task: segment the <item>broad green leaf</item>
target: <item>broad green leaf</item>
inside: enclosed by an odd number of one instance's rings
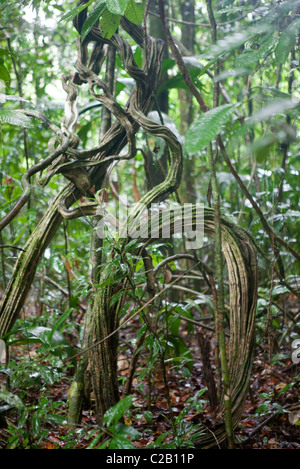
[[[198,305],[203,304],[205,304],[209,306],[212,311],[214,310],[214,307],[212,299],[209,295],[198,293],[198,295],[196,299],[194,300],[189,299],[189,303],[200,310]],[[220,173],[218,173],[218,179],[220,183]],[[227,172],[227,177],[229,177]]]
[[[223,105],[213,109],[201,115],[199,119],[195,121],[187,131],[185,135],[185,147],[188,152],[195,152],[200,150],[209,144],[220,132],[223,126],[228,122],[232,115],[236,106],[236,105],[229,104],[227,105]]]
[[[296,34],[292,35],[286,34],[286,31],[282,31],[281,35],[276,48],[275,49],[275,55],[277,63],[285,63],[291,50],[291,49],[295,43],[296,39]]]
[[[134,449],[136,448],[126,437],[117,435],[111,440],[109,447],[109,449]]]
[[[191,371],[193,366],[193,363],[191,354],[185,342],[182,338],[170,335],[168,338],[168,342],[172,344],[174,348],[174,351],[172,351],[172,357],[173,361],[177,356],[179,360],[182,364],[185,363],[190,372]]]
[[[5,56],[10,55],[9,51],[6,49],[4,49],[0,48],[0,57],[3,56]]]
[[[35,338],[36,342],[40,342],[51,348],[63,348],[71,357],[73,350],[69,343],[63,335],[56,330],[53,332],[51,328],[46,327],[42,326],[36,326],[27,330],[26,334],[29,340]]]
[[[267,160],[269,157],[270,152],[273,147],[274,143],[278,140],[277,139],[275,134],[268,134],[256,140],[249,146],[248,151],[249,153],[253,153],[257,162],[261,163]]]
[[[111,13],[108,9],[104,10],[104,11],[100,20],[100,27],[101,33],[103,37],[108,39],[112,37],[112,36],[116,31],[120,23],[121,17],[121,15]]]
[[[255,66],[256,58],[256,51],[252,49],[244,49],[243,53],[241,54],[236,58],[234,67],[237,69],[247,68],[251,68]]]
[[[178,74],[170,78],[162,83],[157,92],[157,94],[159,94],[166,89],[170,89],[174,88],[179,89],[184,89],[188,90],[189,89],[184,80],[181,73],[178,73]],[[189,71],[192,80],[197,88],[201,89],[202,85],[200,81],[198,81],[198,78],[205,73],[205,72],[209,67],[206,66],[199,70],[199,67],[190,68]],[[209,62],[209,65],[211,65],[211,62]]]
[[[129,2],[129,0],[106,0],[106,4],[109,11],[114,14],[117,15],[122,15],[124,14]]]
[[[117,423],[121,418],[124,414],[124,413],[128,411],[131,406],[133,402],[133,398],[129,395],[122,399],[115,405],[107,411],[106,412],[103,419],[103,423],[107,425],[108,428],[112,423]]]
[[[122,423],[118,423],[114,429],[114,433],[119,436],[123,436],[132,439],[137,439],[141,437],[141,433],[133,427],[131,425],[127,425]]]
[[[286,293],[290,292],[289,291],[289,289],[285,286],[281,285],[277,285],[273,288],[272,292],[272,296],[279,295]]]
[[[32,121],[31,118],[20,112],[16,110],[7,110],[3,111],[0,111],[0,122],[22,127],[29,128],[33,127]]]
[[[300,24],[299,19],[295,19],[284,31],[282,31],[277,45],[275,49],[275,55],[277,63],[285,63],[291,50],[296,42],[297,36],[299,33],[299,28]]]
[[[298,5],[299,1],[297,0],[286,0],[285,2],[274,4],[274,8],[270,8],[268,13],[267,11],[263,17],[263,21],[269,23],[275,24],[284,18],[286,18],[289,12],[295,8]]]
[[[185,56],[184,55],[183,60],[186,65],[190,67],[194,67],[190,70],[191,77],[194,81],[197,78],[199,78],[206,73],[209,68],[217,61],[218,57],[215,57],[207,62],[205,65],[201,64],[198,59],[198,56]],[[201,69],[195,75],[195,77],[192,76],[192,73],[195,73],[195,70],[194,71],[192,70],[197,68],[197,69]]]
[[[144,415],[145,418],[148,424],[149,423],[151,426],[153,422],[153,413],[150,411],[148,411],[146,410],[143,415]]]
[[[81,31],[81,35],[82,41],[86,37],[91,30],[94,25],[99,19],[104,11],[106,7],[106,3],[104,2],[100,2],[100,3],[95,6],[95,7],[90,13],[84,23]]]
[[[20,410],[22,410],[26,407],[25,406],[21,399],[16,395],[8,391],[0,391],[0,401],[2,400],[11,406],[16,408]]]
[[[138,3],[133,0],[129,0],[127,7],[125,11],[125,17],[133,23],[139,26],[142,22],[144,17],[145,6],[144,2],[142,3]]]
[[[11,79],[10,74],[5,65],[4,64],[0,62],[0,80],[4,81],[9,87],[10,85]]]

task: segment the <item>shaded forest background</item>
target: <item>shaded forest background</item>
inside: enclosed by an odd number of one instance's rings
[[[228,351],[228,338],[236,326],[230,323],[230,278],[224,258],[221,278],[216,255],[216,241],[205,234],[202,248],[186,253],[182,237],[161,239],[149,247],[150,265],[130,242],[124,251],[112,228],[107,229],[105,240],[95,241],[97,215],[86,212],[73,219],[63,218],[50,242],[39,257],[33,281],[15,317],[12,305],[9,327],[1,330],[0,448],[111,448],[165,448],[194,447],[197,429],[204,428],[212,435],[221,420],[220,397],[224,381],[218,355],[220,346],[216,325],[219,306],[214,295],[224,288],[223,334]],[[299,365],[300,332],[299,297],[299,189],[300,9],[297,1],[208,1],[162,2],[172,40],[180,57],[176,57],[170,46],[158,1],[128,3],[136,14],[136,25],[146,27],[148,35],[165,40],[161,75],[147,117],[171,130],[181,145],[183,158],[181,182],[167,197],[169,203],[203,204],[211,210],[219,204],[220,216],[249,235],[256,252],[258,276],[253,365],[243,413],[234,431],[234,446],[238,448],[300,448]],[[2,221],[7,216],[25,191],[21,181],[23,174],[47,157],[51,149],[52,127],[29,113],[38,112],[59,128],[65,117],[66,92],[61,77],[75,72],[78,32],[72,22],[79,12],[76,3],[56,0],[15,2],[0,0],[0,139],[1,173],[0,204]],[[124,397],[99,418],[89,367],[85,377],[84,401],[81,405],[79,421],[70,425],[70,390],[76,379],[88,328],[85,320],[95,300],[95,293],[111,284],[114,288],[109,307],[122,303],[117,314],[123,326],[119,331],[116,369],[118,392]],[[167,142],[141,126],[136,133],[136,152],[132,158],[117,160],[106,169],[98,199],[116,207],[126,197],[130,207],[164,182],[171,163]],[[2,321],[3,326],[11,277],[24,284],[27,278],[16,278],[28,241],[70,178],[54,173],[46,185],[39,184],[37,176],[32,177],[30,195],[21,210],[0,230]],[[78,113],[74,127],[82,151],[99,146],[117,119],[104,104],[96,100],[84,83],[76,102]],[[125,68],[122,56],[107,44],[99,74],[117,103],[124,109],[136,82]],[[136,64],[141,68],[148,57],[143,48],[120,23],[117,33],[130,44]],[[107,38],[113,37],[115,23],[102,16],[99,23]],[[91,16],[80,34],[88,37],[97,18]],[[114,2],[90,2],[88,6],[99,11]],[[80,199],[83,204],[89,202],[97,191],[96,187]],[[149,290],[149,270],[153,275],[153,290]],[[117,288],[125,279],[131,288]],[[99,277],[106,270],[110,283]],[[217,448],[227,444],[215,437]],[[194,92],[189,85],[186,73],[193,84]],[[204,103],[201,108],[197,92]]]

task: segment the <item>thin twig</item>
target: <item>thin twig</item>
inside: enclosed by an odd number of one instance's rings
[[[1,250],[3,248],[9,248],[19,250],[25,252],[27,251],[22,248],[17,246],[12,245],[8,245],[4,244],[6,245],[0,245]]]
[[[173,39],[168,26],[166,16],[165,16],[163,0],[159,0],[159,7],[160,15],[164,29],[167,39],[168,44],[176,61],[181,73],[182,73],[184,80],[191,91],[197,100],[201,108],[202,112],[207,112],[209,109],[202,97],[199,91],[195,86],[192,80],[188,70],[183,60],[181,55],[176,46]]]

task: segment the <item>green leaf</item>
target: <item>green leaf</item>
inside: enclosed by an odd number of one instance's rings
[[[61,348],[65,349],[70,356],[71,356],[73,352],[72,348],[69,343],[66,339],[62,334],[55,330],[54,329],[54,333],[51,328],[49,328],[42,326],[35,326],[37,327],[30,328],[26,331],[27,339],[28,340],[35,338],[36,342],[40,342],[51,348]],[[25,331],[24,334],[25,336]]]
[[[159,94],[166,89],[170,89],[174,88],[179,89],[184,89],[189,90],[189,89],[185,82],[181,73],[178,73],[178,74],[170,78],[162,83],[159,88],[157,92],[157,94]],[[204,74],[207,68],[206,66],[199,70],[199,68],[198,67],[192,68],[189,69],[189,73],[193,82],[197,88],[203,88],[203,87],[200,81],[198,82],[199,77]]]
[[[112,297],[110,301],[110,306],[112,306],[122,297],[125,292],[125,290],[120,290],[119,292],[115,293]]]
[[[121,15],[114,14],[110,12],[110,11],[106,9],[104,11],[100,20],[100,27],[101,33],[103,37],[108,39],[112,37],[112,36],[116,31],[120,23],[121,17]]]
[[[299,32],[299,19],[295,19],[284,31],[282,31],[277,45],[275,49],[275,55],[277,64],[282,63],[283,65],[287,59],[291,50],[296,42],[297,36]]]
[[[132,426],[131,425],[127,425],[122,423],[118,423],[114,429],[114,434],[118,436],[121,436],[126,437],[132,439],[137,439],[141,437],[141,433]]]
[[[31,118],[20,112],[16,110],[8,110],[6,111],[0,111],[0,122],[9,124],[22,127],[28,128],[32,128],[33,126]]]
[[[193,80],[200,77],[205,74],[208,69],[217,61],[218,57],[216,57],[210,60],[204,65],[199,62],[198,57],[199,56],[184,56],[183,59],[184,63],[189,67],[189,71]],[[197,72],[193,71],[193,69],[199,69],[201,70]],[[195,77],[193,78],[191,73],[195,73]]]
[[[16,395],[8,391],[0,391],[0,400],[1,400],[5,402],[11,406],[17,408],[18,410],[22,410],[26,407],[25,406],[21,399]]]
[[[94,449],[96,445],[97,445],[101,438],[103,434],[102,432],[101,432],[97,434],[92,440],[89,444],[87,448],[88,449]]]
[[[122,436],[115,436],[111,441],[110,446],[109,444],[109,449],[134,449],[136,448],[126,437]]]
[[[40,418],[39,411],[37,411],[33,414],[32,421],[32,429],[33,435],[36,439],[39,435],[40,431]]]
[[[114,14],[117,15],[123,15],[128,5],[129,1],[130,0],[106,0],[106,4],[109,11]]]
[[[227,105],[223,105],[213,109],[203,114],[199,119],[195,121],[187,131],[185,135],[185,147],[188,152],[197,152],[209,144],[220,132],[223,126],[228,122],[234,111],[236,105],[228,104]]]
[[[2,56],[6,56],[10,55],[10,52],[6,49],[4,49],[0,48],[0,57]]]
[[[117,423],[124,414],[131,406],[133,402],[133,400],[132,396],[126,396],[126,397],[122,399],[114,406],[107,411],[106,412],[103,418],[103,423],[107,425],[107,427],[111,426],[113,422],[114,423]]]
[[[254,154],[257,162],[261,163],[265,161],[269,158],[270,152],[272,150],[273,146],[276,141],[276,136],[273,134],[268,135],[268,134],[260,138],[255,141],[249,146],[248,151]]]
[[[63,324],[66,324],[66,321],[69,315],[70,315],[73,313],[73,309],[71,307],[64,312],[54,324],[52,328],[51,327],[51,332],[49,336],[50,341],[51,340],[56,330],[60,328]]]
[[[82,4],[64,14],[60,20],[58,21],[60,22],[65,20],[66,21],[70,21],[75,17],[82,11],[93,3],[94,0],[89,0],[86,4]]]
[[[142,22],[144,17],[145,6],[144,2],[142,3],[138,3],[133,0],[129,0],[127,7],[125,11],[125,17],[133,23],[139,26]]]
[[[153,413],[150,411],[145,411],[144,414],[144,416],[148,424],[151,425],[153,424]]]
[[[10,86],[11,79],[10,74],[5,65],[4,64],[0,62],[0,80],[4,81],[6,85]]]
[[[289,292],[289,289],[286,287],[282,285],[277,285],[273,288],[272,292],[272,296],[277,295],[279,295]]]
[[[100,2],[102,3],[97,4],[93,10],[90,13],[86,19],[83,25],[81,32],[81,37],[83,41],[85,38],[91,30],[94,25],[99,19],[104,11],[106,7],[106,3],[104,2]]]

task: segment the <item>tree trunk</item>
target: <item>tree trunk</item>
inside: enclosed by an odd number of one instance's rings
[[[167,173],[168,159],[168,148],[162,139],[161,144],[164,148],[159,157],[156,152],[160,149],[153,148],[155,149],[146,148],[144,155],[144,165],[148,191],[159,184],[164,181]],[[168,57],[168,47],[167,49],[165,34],[159,17],[152,15],[150,17],[150,36],[157,39],[162,39],[164,43],[162,61]],[[154,104],[154,110],[167,115],[169,110],[169,99],[168,90],[163,90],[157,97]],[[157,89],[162,84],[168,80],[168,72],[162,72],[157,85]],[[157,15],[159,11],[158,4],[158,0],[152,0],[150,4],[151,10]]]
[[[58,206],[62,197],[69,191],[67,186],[56,198],[50,206],[45,214],[28,240],[24,248],[25,252],[21,252],[15,265],[13,272],[2,299],[0,307],[0,336],[5,336],[10,330],[19,316],[20,311],[23,306],[35,275],[38,264],[45,250],[53,238],[63,218],[58,211]]]
[[[195,178],[195,160],[194,155],[186,155],[183,168],[182,185],[180,195],[183,203],[196,203],[197,199],[197,192]],[[194,110],[193,107],[193,95],[189,90],[179,89],[180,115],[180,132],[183,136],[193,121]],[[181,24],[181,44],[192,54],[194,54],[195,27],[189,24]],[[191,23],[195,22],[195,4],[194,0],[188,0],[181,3],[180,6],[182,20]]]

